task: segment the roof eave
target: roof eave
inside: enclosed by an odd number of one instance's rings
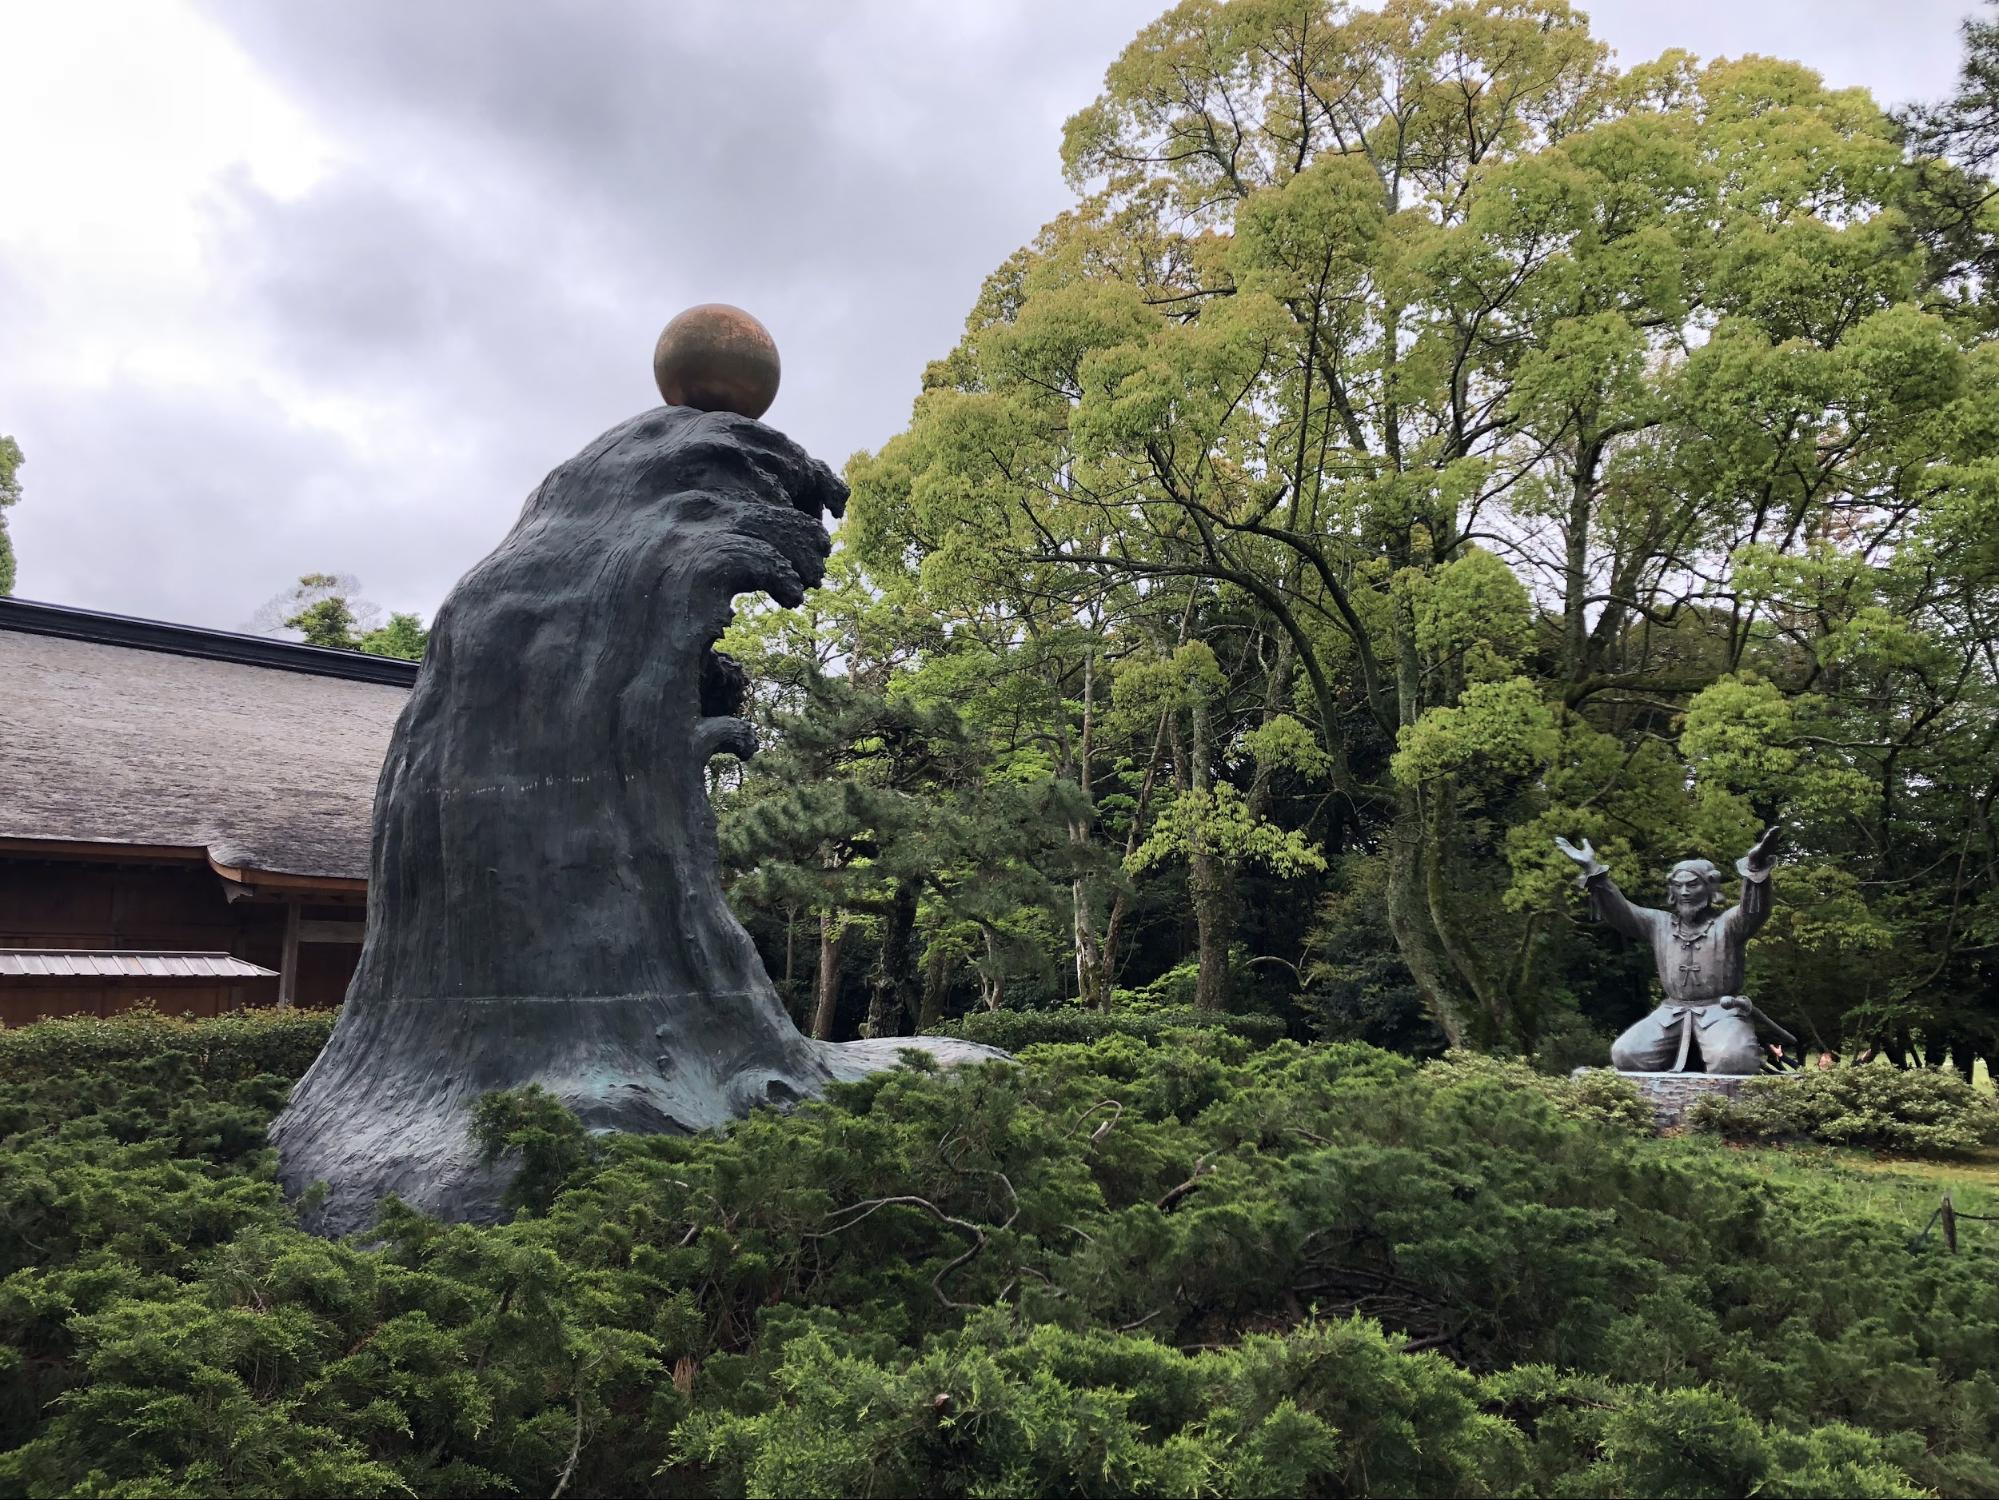
[[[312,646],[301,643],[0,596],[0,629],[115,645],[144,650],[404,687],[413,686],[421,664],[397,658]]]
[[[206,847],[123,843],[115,841],[42,839],[0,836],[0,855],[116,863],[179,863],[204,865],[226,881],[262,890],[365,894],[368,883],[365,878],[270,870],[242,864],[230,865],[219,862]]]

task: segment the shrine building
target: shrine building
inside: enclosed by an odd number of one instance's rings
[[[209,1015],[250,1004],[338,1004],[358,959],[365,909],[373,795],[392,728],[416,676],[417,663],[0,597],[0,1024],[18,1025],[42,1015],[109,1014],[148,999],[163,1013]]]

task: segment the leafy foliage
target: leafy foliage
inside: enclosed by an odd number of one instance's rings
[[[1623,68],[1561,0],[1398,0],[1389,6],[1180,0],[1136,35],[1064,134],[1074,202],[988,277],[956,348],[929,368],[906,430],[855,461],[841,556],[884,607],[826,620],[809,648],[818,663],[863,662],[878,693],[939,691],[1005,728],[988,773],[1047,777],[1089,799],[1049,825],[1096,858],[1009,929],[1012,965],[1096,1007],[1193,957],[1202,1006],[1284,1009],[1298,1030],[1549,1055],[1642,1015],[1653,976],[1589,931],[1551,836],[1588,836],[1640,900],[1679,858],[1733,859],[1771,821],[1790,834],[1778,902],[1750,969],[1759,1006],[1820,1050],[1998,1063],[1999,846],[1992,837],[1999,513],[1994,90],[1999,26],[1971,22],[1959,96],[1893,119],[1865,95],[1775,58],[1703,61],[1679,51]],[[932,942],[940,973],[966,965],[972,945]]]
[[[6,1240],[0,1266],[0,1490],[28,1495],[645,1494],[1977,1494],[1999,1487],[1999,1267],[1988,1244],[1912,1254],[1906,1225],[1826,1171],[1769,1182],[1724,1152],[1597,1123],[1523,1069],[1458,1060],[1428,1067],[1363,1046],[1253,1045],[1215,1029],[1037,1047],[1027,1065],[881,1075],[788,1116],[756,1115],[721,1137],[584,1139],[532,1095],[488,1102],[489,1140],[540,1160],[529,1210],[500,1227],[440,1226],[392,1205],[368,1243],[329,1243],[298,1233],[278,1195],[261,1131],[289,1079],[259,1071],[295,1043],[303,1018],[190,1023],[57,1021],[4,1034],[10,1088],[33,1096],[0,1143]],[[151,1088],[136,1039],[162,1043]]]
[[[975,1012],[936,1027],[935,1031],[1011,1051],[1043,1044],[1094,1042],[1109,1037],[1130,1037],[1145,1041],[1157,1040],[1174,1031],[1185,1029],[1218,1031],[1264,1045],[1283,1037],[1286,1028],[1280,1018],[1257,1014],[1234,1015],[1201,1010],[1189,1005],[1159,1005],[1132,1001],[1105,1012],[1072,1007],[1041,1011]]]
[[[1983,1145],[1999,1143],[1999,1103],[1990,1092],[1978,1090],[1952,1070],[1908,1069],[1878,1063],[1800,1072],[1751,1080],[1734,1100],[1716,1094],[1698,1101],[1688,1120],[1694,1128],[1740,1139],[1806,1138],[1825,1142],[1929,1154],[1972,1151]]]
[[[298,631],[305,643],[327,649],[346,650],[420,661],[427,644],[428,632],[418,614],[397,612],[382,622],[378,608],[360,597],[361,582],[353,576],[316,572],[302,575],[294,586],[273,598],[260,608],[255,625],[262,630],[288,629]]]
[[[487,1094],[474,1105],[470,1134],[489,1165],[510,1157],[516,1170],[504,1197],[504,1207],[545,1214],[565,1181],[594,1158],[593,1142],[576,1117],[538,1084],[523,1089]]]
[[[1512,1060],[1455,1049],[1430,1066],[1430,1076],[1495,1082],[1511,1089],[1539,1094],[1565,1117],[1639,1133],[1651,1133],[1655,1127],[1654,1112],[1632,1083],[1605,1068],[1591,1068],[1572,1076],[1553,1076],[1535,1069],[1524,1060]]]
[[[4,511],[21,499],[21,487],[18,472],[24,461],[19,445],[11,436],[0,435],[0,598],[12,594],[16,580],[17,562],[11,538],[8,533]]]
[[[417,613],[392,612],[385,624],[361,634],[355,644],[355,648],[365,653],[419,661],[427,647],[428,633]]]
[[[229,1081],[265,1074],[298,1077],[323,1047],[334,1024],[335,1012],[256,1007],[201,1022],[164,1015],[143,1003],[109,1018],[74,1017],[43,1020],[27,1026],[0,1029],[0,1083],[16,1092],[13,1106],[78,1113],[78,1101],[64,1090],[102,1076],[118,1087],[138,1087],[151,1079],[186,1075],[202,1081]],[[11,1116],[4,1133],[29,1128],[29,1117]]]

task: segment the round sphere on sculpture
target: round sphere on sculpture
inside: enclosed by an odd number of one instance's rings
[[[778,391],[781,371],[778,352],[772,336],[754,316],[729,304],[711,303],[688,308],[668,322],[658,339],[654,354],[654,376],[666,403],[707,411],[730,411],[755,419],[768,410]]]

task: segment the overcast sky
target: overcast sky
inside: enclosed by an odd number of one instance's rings
[[[1165,0],[897,0],[893,3],[437,0],[46,1],[7,8],[8,77],[0,92],[0,424],[25,450],[25,501],[10,513],[22,597],[236,629],[301,571],[352,572],[381,606],[431,613],[457,576],[497,541],[540,476],[598,432],[653,402],[650,345],[667,316],[696,301],[735,301],[766,321],[784,356],[784,386],[768,418],[836,465],[904,424],[925,363],[950,349],[983,277],[1069,201],[1057,158],[1062,120],[1092,99],[1107,63]],[[1626,66],[1678,45],[1704,56],[1779,54],[1892,104],[1949,91],[1967,0],[1603,0],[1585,9]]]

